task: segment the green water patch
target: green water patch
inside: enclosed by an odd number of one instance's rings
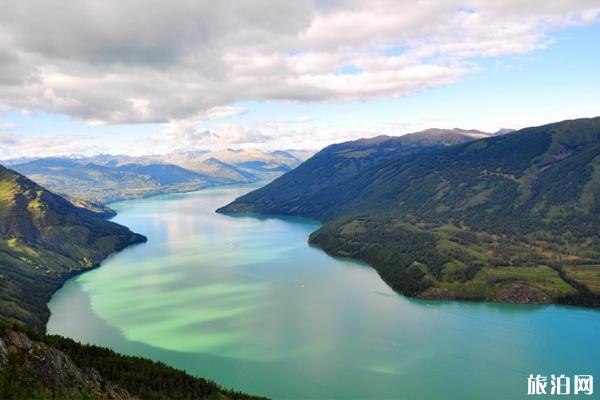
[[[598,335],[600,328],[599,311],[555,306],[518,306],[503,304],[421,301],[395,294],[369,266],[346,259],[332,258],[307,243],[308,235],[320,225],[303,219],[256,218],[252,216],[232,217],[212,212],[249,189],[231,188],[129,201],[111,205],[119,212],[116,221],[148,236],[148,243],[130,248],[109,258],[100,268],[76,277],[55,295],[50,305],[52,314],[47,331],[112,348],[123,353],[149,357],[221,383],[227,387],[280,399],[396,399],[401,398],[488,399],[527,398],[527,376],[531,373],[600,374]]]

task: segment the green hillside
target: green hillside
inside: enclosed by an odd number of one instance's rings
[[[227,400],[259,398],[222,388],[214,382],[202,378],[194,377],[161,363],[137,357],[121,355],[109,349],[91,345],[83,345],[70,339],[57,336],[44,335],[22,327],[11,327],[0,323],[0,398],[4,400],[41,399],[71,399],[75,400],[94,399],[136,399],[159,400],[192,399]]]
[[[332,147],[326,149],[296,169],[263,188],[240,198],[219,211],[295,215],[316,218],[325,223],[309,240],[332,254],[362,259],[370,263],[393,288],[405,294],[427,298],[463,299],[545,303],[554,301],[599,307],[600,246],[600,118],[566,121],[447,147],[416,152],[396,151],[394,155],[344,175],[334,173],[333,179],[322,179],[324,169],[337,171],[338,159],[330,155]],[[376,154],[376,143],[361,148],[361,154]],[[343,148],[351,144],[336,145]]]
[[[53,293],[71,276],[94,267],[110,254],[132,244],[145,241],[146,237],[132,232],[127,228],[102,219],[114,215],[113,211],[94,203],[66,198],[49,192],[18,173],[0,166],[0,398],[5,399],[217,399],[243,399],[252,397],[223,389],[214,382],[192,376],[163,364],[140,358],[120,355],[108,349],[80,344],[66,338],[43,335],[49,312],[46,305]]]
[[[143,236],[133,233],[129,229],[100,218],[107,215],[106,209],[94,209],[87,202],[88,208],[78,207],[66,199],[47,191],[23,176],[0,166],[0,320],[22,322],[43,330],[49,314],[46,304],[52,295],[71,275],[98,265],[106,256],[131,244],[146,241]]]
[[[365,171],[380,165],[401,155],[412,155],[475,140],[473,136],[490,136],[482,132],[457,129],[449,130],[435,129],[415,133],[399,137],[380,136],[332,145],[327,147],[293,170],[264,187],[245,195],[222,210],[230,212],[256,212],[266,214],[277,214],[302,216],[325,220],[333,207],[326,202],[338,198],[340,188],[345,188],[345,182],[350,181]]]

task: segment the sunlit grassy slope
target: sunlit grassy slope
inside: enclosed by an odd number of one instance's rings
[[[146,240],[143,236],[133,233],[124,227],[102,219],[108,212],[104,208],[97,209],[77,207],[67,199],[47,191],[26,178],[10,170],[0,166],[0,319],[21,322],[43,329],[49,313],[46,304],[52,294],[72,274],[94,267],[109,254],[131,244]]]

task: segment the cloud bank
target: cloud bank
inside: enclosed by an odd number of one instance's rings
[[[75,2],[21,0],[0,2],[0,109],[39,110],[64,114],[89,124],[170,123],[174,126],[244,112],[230,105],[245,100],[321,101],[332,102],[405,96],[420,90],[454,82],[478,67],[471,61],[474,57],[521,54],[548,45],[553,30],[593,22],[599,15],[600,2],[588,0],[501,0],[497,1],[399,0],[298,0],[289,2],[264,0],[174,0],[167,2],[156,0],[104,1],[83,0]]]

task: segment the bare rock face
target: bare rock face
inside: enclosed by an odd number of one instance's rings
[[[2,338],[0,336],[0,369],[4,368],[7,365],[8,361],[8,349]]]
[[[78,397],[82,393],[93,393],[97,398],[114,400],[129,399],[133,398],[127,391],[103,379],[96,370],[89,368],[80,368],[64,353],[44,343],[32,341],[25,333],[9,330],[0,334],[0,369],[6,367],[10,361],[10,356],[14,354],[19,356],[20,368],[24,373],[24,379],[28,379],[41,381],[44,386],[57,391],[70,397]]]
[[[5,334],[5,339],[9,346],[11,346],[14,348],[22,350],[30,350],[32,346],[32,342],[27,335],[21,332],[9,330]]]
[[[538,289],[524,285],[517,285],[500,291],[496,296],[495,300],[502,302],[524,304],[548,304],[552,302],[552,299],[545,293]]]
[[[430,288],[425,291],[418,296],[417,297],[421,299],[428,300],[451,300],[456,298],[455,294],[451,291],[447,289],[443,288]]]

